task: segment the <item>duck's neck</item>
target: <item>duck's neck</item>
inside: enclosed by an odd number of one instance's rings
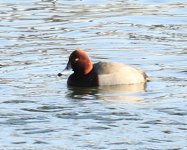
[[[74,74],[77,74],[75,75],[82,77],[83,76],[90,75],[88,74],[92,73],[93,69],[93,65],[91,62],[90,64],[88,63],[88,64],[83,66],[85,67],[81,69],[77,69],[75,70],[74,68]]]
[[[93,65],[92,62],[89,62],[85,68],[84,73],[84,75],[86,75],[90,73],[93,69]]]

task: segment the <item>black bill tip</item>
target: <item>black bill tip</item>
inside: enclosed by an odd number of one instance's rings
[[[62,75],[62,73],[58,73],[57,76],[61,77]]]

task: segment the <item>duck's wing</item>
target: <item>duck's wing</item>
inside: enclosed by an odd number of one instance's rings
[[[94,65],[94,69],[98,75],[99,85],[109,85],[126,84],[131,84],[142,83],[146,82],[147,75],[146,75],[144,71],[140,69],[137,69],[129,65],[124,64],[120,63],[106,62],[100,62],[95,64]]]

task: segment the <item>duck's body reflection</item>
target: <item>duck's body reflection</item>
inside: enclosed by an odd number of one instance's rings
[[[145,91],[146,85],[145,83],[139,83],[141,84],[125,85],[106,86],[94,87],[74,87],[68,86],[68,90],[67,97],[75,99],[94,99],[111,101],[116,102],[121,101],[119,102],[125,101],[123,102],[134,101],[132,102],[141,100],[144,99],[136,94],[141,93]]]

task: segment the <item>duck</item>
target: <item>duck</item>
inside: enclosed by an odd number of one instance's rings
[[[69,86],[84,87],[105,86],[116,85],[129,85],[141,83],[146,83],[149,79],[147,75],[144,70],[138,68],[133,66],[117,62],[102,62],[102,61],[95,63],[93,63],[87,53],[83,49],[79,48],[70,53],[69,60],[65,68],[65,70],[73,69],[73,72],[69,77],[67,81],[67,85]],[[58,76],[62,76],[62,73],[59,73]]]

